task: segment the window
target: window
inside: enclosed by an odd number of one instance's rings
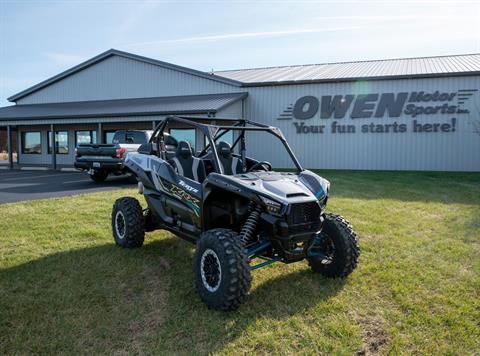
[[[120,130],[116,132],[115,133],[112,139],[113,144],[114,143],[125,144],[143,144],[148,142],[148,138],[144,131],[134,130]]]
[[[126,134],[125,130],[119,130],[115,132],[114,133],[111,143],[120,144],[120,143],[124,144],[126,139],[125,136]]]
[[[40,132],[22,132],[22,153],[27,154],[41,154],[41,136]]]
[[[97,139],[96,136],[97,132],[94,130],[89,130],[87,131],[76,131],[75,141],[75,145],[82,144],[88,144],[97,143]]]
[[[68,143],[68,131],[55,131],[55,153],[60,154],[68,154],[69,150]],[[52,146],[51,148],[52,140],[52,133],[50,130],[48,133],[48,154],[52,154]]]
[[[195,149],[195,141],[196,133],[195,129],[170,129],[170,134],[178,141],[186,141],[190,143],[191,147]]]
[[[126,134],[126,142],[129,143],[139,144],[143,144],[148,142],[148,139],[144,131],[127,131]]]
[[[231,130],[229,131],[221,136],[222,137],[215,141],[217,145],[219,142],[224,141],[230,144],[231,145],[233,145],[234,142],[234,138],[233,131]],[[205,146],[209,143],[207,138],[208,137],[204,136],[204,142]],[[220,131],[219,131],[220,133],[222,132]]]
[[[104,133],[105,137],[105,141],[104,142],[108,144],[112,143],[115,135],[115,131],[105,131]]]

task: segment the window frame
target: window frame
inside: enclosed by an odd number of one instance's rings
[[[21,150],[22,154],[34,154],[34,155],[38,154],[42,154],[42,132],[40,131],[22,131],[21,134]],[[25,149],[26,148],[25,145],[26,139],[25,141],[26,135],[26,134],[30,133],[38,133],[39,137],[39,152],[26,152]]]
[[[69,143],[70,141],[69,136],[69,131],[67,130],[61,130],[57,131],[53,131],[54,133],[54,141],[53,143],[55,147],[55,154],[58,155],[66,155],[70,154],[70,150]],[[56,144],[58,143],[57,138],[57,134],[59,133],[66,133],[67,139],[67,152],[59,152],[59,146]],[[51,145],[51,140],[50,134],[53,132],[49,130],[48,132],[47,130],[47,154],[53,154],[53,151]]]

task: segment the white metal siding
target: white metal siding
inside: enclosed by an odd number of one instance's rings
[[[480,89],[480,76],[474,76],[419,79],[404,79],[254,87],[248,88],[249,95],[245,102],[245,117],[281,128],[304,167],[324,169],[410,170],[457,171],[480,171],[480,135],[475,129],[480,130],[480,93],[478,90],[463,106],[470,110],[470,114],[453,114],[419,115],[416,119],[422,123],[448,123],[453,116],[457,119],[456,132],[415,133],[411,130],[413,119],[403,114],[397,118],[382,118],[354,119],[349,118],[353,104],[343,119],[321,119],[319,113],[313,118],[305,120],[305,124],[330,126],[333,121],[343,124],[354,124],[357,129],[357,133],[331,134],[328,128],[325,134],[297,134],[292,122],[300,122],[296,119],[288,121],[276,119],[284,109],[302,96],[312,95],[320,99],[324,95],[334,95],[412,92],[456,92],[460,89]],[[162,96],[206,94],[239,91],[239,87],[233,86],[118,56],[112,56],[107,59],[19,100],[20,104],[117,99]],[[258,154],[269,159],[277,167],[288,166],[288,156],[281,153],[266,139],[250,141],[250,155]],[[371,123],[386,124],[394,122],[409,125],[406,133],[359,133],[361,125]],[[47,155],[20,155],[20,163],[51,163]],[[218,116],[241,116],[241,108],[239,103],[221,112]],[[116,122],[135,120],[135,118],[111,118],[102,121]],[[52,120],[36,120],[33,124],[49,124]],[[62,164],[63,157],[57,155],[58,164]],[[97,119],[81,121],[95,123]],[[43,140],[46,153],[46,135]],[[59,123],[68,121],[55,120]]]
[[[93,100],[101,100],[167,96],[224,93],[229,92],[239,92],[239,87],[164,68],[159,66],[118,56],[111,56],[102,61],[36,92],[18,100],[16,104],[33,104]]]
[[[249,96],[246,102],[246,118],[280,127],[302,163],[304,167],[323,169],[396,170],[467,171],[480,171],[480,133],[474,131],[474,125],[480,126],[480,92],[476,92],[464,105],[470,110],[470,114],[454,114],[420,115],[415,118],[422,123],[449,123],[453,116],[457,119],[456,132],[418,133],[411,132],[412,118],[403,114],[397,118],[383,118],[353,119],[349,117],[353,104],[343,119],[320,119],[320,109],[316,116],[303,122],[309,125],[330,125],[335,120],[340,124],[354,124],[357,128],[357,133],[331,134],[297,134],[292,122],[301,122],[295,119],[289,121],[276,119],[289,104],[293,104],[301,96],[312,95],[320,99],[322,95],[336,95],[423,91],[428,92],[455,92],[460,89],[480,89],[480,77],[464,77],[358,82],[279,86],[249,88]],[[407,124],[409,130],[404,133],[362,133],[358,131],[361,125],[373,122],[380,125],[394,122]],[[288,162],[288,157],[272,150],[271,146],[263,140],[252,141],[253,149],[260,154],[270,151],[268,156],[276,167],[285,167]]]
[[[19,121],[17,142],[19,143],[19,163],[23,165],[42,165],[49,166],[52,162],[52,155],[48,153],[48,132],[50,129],[50,123],[54,123],[55,131],[68,131],[69,149],[69,154],[56,154],[57,165],[64,165],[73,166],[75,145],[75,131],[86,130],[97,130],[97,124],[100,120],[103,124],[103,131],[112,130],[116,130],[124,128],[131,128],[142,129],[140,128],[152,129],[152,124],[154,120],[157,124],[166,117],[162,115],[157,116],[144,116],[128,117],[90,118],[80,120],[84,123],[70,124],[72,120],[35,120],[34,125],[22,125]],[[23,154],[21,148],[21,133],[28,131],[39,131],[41,134],[41,140],[42,154]],[[239,101],[219,111],[217,117],[241,117],[242,101]],[[196,150],[203,148],[203,135],[198,131],[197,145]],[[201,117],[205,115],[190,115]]]

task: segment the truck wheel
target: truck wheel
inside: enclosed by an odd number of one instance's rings
[[[91,179],[96,182],[104,182],[108,176],[108,172],[105,170],[96,170],[90,176]]]
[[[321,244],[312,248],[312,251],[317,251],[326,255],[331,259],[330,263],[322,263],[323,258],[318,256],[308,257],[308,261],[311,268],[314,272],[319,273],[326,277],[333,278],[339,277],[343,278],[349,275],[356,267],[360,253],[357,237],[350,224],[340,215],[326,214],[326,219],[323,226],[322,233],[322,239]]]
[[[130,248],[140,247],[143,245],[145,232],[145,224],[142,209],[139,202],[135,198],[129,197],[124,197],[116,200],[112,211],[112,231],[115,242],[119,247]]]
[[[212,229],[202,234],[197,243],[194,260],[194,271],[197,290],[202,300],[208,307],[227,311],[237,309],[245,300],[251,285],[251,279],[250,270],[246,254],[237,233],[228,229]]]

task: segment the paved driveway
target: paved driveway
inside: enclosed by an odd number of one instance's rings
[[[131,180],[122,176],[117,176],[109,177],[105,183],[96,183],[92,181],[86,173],[76,172],[38,171],[0,170],[0,204],[20,201],[42,199],[85,193],[111,190],[126,187],[133,187],[136,185]]]

